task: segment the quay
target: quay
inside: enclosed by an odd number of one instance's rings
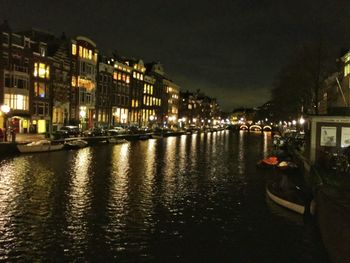
[[[325,162],[322,158],[321,161],[315,161],[321,154],[322,149],[314,142],[316,135],[311,132],[308,144],[306,141],[306,147],[296,147],[292,139],[284,148],[290,155],[294,162],[298,165],[300,174],[296,173],[289,175],[284,175],[283,180],[281,175],[273,176],[267,180],[266,191],[267,196],[276,203],[288,209],[303,215],[308,216],[312,215],[316,222],[320,231],[322,241],[328,253],[331,262],[342,263],[350,263],[350,174],[344,174],[340,175],[330,170],[325,168]],[[280,185],[287,185],[291,185],[284,188]],[[284,180],[287,182],[280,182]]]

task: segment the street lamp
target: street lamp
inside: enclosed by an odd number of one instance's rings
[[[7,141],[7,114],[9,113],[10,109],[11,108],[7,105],[2,105],[0,108],[0,109],[4,114],[4,131],[5,129],[4,134],[4,141]]]

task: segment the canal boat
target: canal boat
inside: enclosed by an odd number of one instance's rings
[[[260,168],[269,168],[276,167],[278,165],[279,161],[277,157],[275,156],[272,156],[268,157],[259,161],[257,164],[257,167]]]
[[[83,148],[87,146],[88,146],[88,142],[85,140],[79,139],[75,139],[77,140],[71,140],[67,141],[64,143],[64,147],[67,149],[78,149]]]
[[[280,161],[282,162],[278,163],[277,167],[281,170],[289,170],[296,169],[298,168],[297,164],[293,163],[295,162],[287,161]]]
[[[40,152],[44,152],[60,150],[65,146],[62,144],[52,144],[51,141],[47,140],[40,140],[38,141],[33,142],[26,144],[19,144],[17,145],[17,149],[22,153],[29,153]]]

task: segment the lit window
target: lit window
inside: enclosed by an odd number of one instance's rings
[[[83,57],[83,47],[81,46],[79,46],[79,57]]]
[[[117,72],[114,72],[113,75],[113,79],[117,80],[118,75]]]
[[[89,50],[89,59],[92,60],[92,50]]]
[[[346,64],[344,70],[344,76],[347,76],[350,72],[350,64]]]
[[[130,76],[127,76],[126,79],[126,83],[130,83]]]
[[[8,105],[11,109],[18,110],[28,110],[29,108],[29,97],[24,95],[16,94],[4,94],[4,104]]]
[[[45,97],[46,91],[45,87],[46,89],[45,83],[39,82],[40,83],[36,82],[34,84],[34,93],[36,97],[46,98]]]
[[[49,79],[50,71],[50,70],[49,66],[46,66],[46,78]]]
[[[34,72],[33,74],[36,78],[38,75],[38,64],[36,63],[34,63]]]
[[[46,65],[43,63],[39,63],[38,76],[41,78],[45,78],[46,74]]]
[[[72,55],[76,55],[77,51],[77,47],[76,44],[72,44]]]
[[[98,54],[96,53],[94,53],[94,61],[97,62]]]

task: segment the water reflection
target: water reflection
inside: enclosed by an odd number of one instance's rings
[[[245,157],[245,153],[244,136],[246,135],[246,131],[241,130],[239,131],[238,148],[238,152],[237,156],[238,164],[238,172],[241,176],[242,175],[245,173],[244,159]]]
[[[322,261],[323,255],[312,233],[304,235],[304,226],[285,219],[265,202],[265,178],[255,168],[256,161],[269,150],[270,134],[239,132],[219,132],[166,138],[158,140],[138,141],[120,145],[102,145],[69,152],[62,151],[43,155],[25,155],[0,163],[0,259],[6,261],[48,261],[57,259],[63,261],[131,262],[157,261],[164,262],[185,261],[228,261],[249,262],[268,261],[274,257],[281,261],[295,262]],[[305,249],[303,242],[308,244]]]
[[[73,249],[77,254],[79,250],[85,251],[86,247],[86,240],[88,233],[88,221],[87,216],[91,207],[92,195],[90,181],[94,174],[92,167],[91,168],[93,155],[91,146],[74,152],[75,155],[71,163],[71,167],[69,170],[69,174],[70,182],[68,196],[69,196],[66,213],[67,226],[66,233],[73,244]]]

